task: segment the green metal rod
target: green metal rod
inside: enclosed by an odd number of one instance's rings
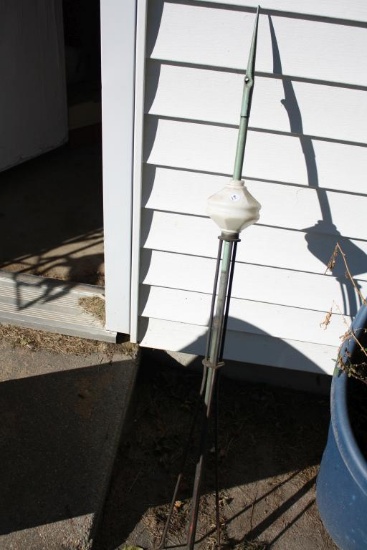
[[[242,176],[244,157],[249,119],[251,107],[254,82],[254,76],[256,53],[257,36],[260,7],[258,5],[257,13],[251,47],[244,82],[244,87],[242,99],[242,103],[239,129],[233,176],[233,180],[240,180]]]
[[[208,433],[208,429],[213,403],[213,397],[216,384],[218,368],[223,365],[222,356],[231,290],[236,248],[239,234],[229,236],[225,231],[220,238],[223,242],[218,251],[217,266],[208,334],[206,356],[204,361],[205,387],[203,386],[203,399],[204,413],[200,444],[200,453],[196,466],[188,532],[187,550],[194,550],[199,508],[199,502]],[[244,156],[253,89],[258,25],[260,8],[258,7],[244,83],[239,130],[233,176],[233,180],[241,180]],[[220,528],[217,524],[218,544]]]

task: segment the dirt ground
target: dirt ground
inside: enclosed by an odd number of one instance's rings
[[[315,503],[315,482],[322,453],[326,442],[329,418],[329,406],[328,397],[257,384],[240,383],[228,379],[221,375],[219,387],[219,469],[221,548],[252,549],[297,550],[336,549],[323,527]],[[128,430],[123,434],[103,515],[92,550],[113,550],[134,547],[149,549],[158,547],[177,475],[180,470],[181,457],[200,384],[201,374],[184,368],[164,367],[143,362],[139,375]],[[214,484],[214,454],[209,446],[200,509],[196,548],[208,550],[216,548]],[[190,451],[191,456],[176,503],[166,546],[171,548],[185,547],[196,447],[194,443]]]

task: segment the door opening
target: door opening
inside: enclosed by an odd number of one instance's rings
[[[0,214],[0,231],[2,243],[0,250],[0,270],[13,273],[29,274],[58,279],[74,283],[83,283],[104,286],[104,266],[102,198],[101,105],[101,84],[99,0],[63,0],[63,14],[69,138],[64,145],[2,172],[0,190],[1,199]]]

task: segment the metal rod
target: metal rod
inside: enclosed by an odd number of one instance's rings
[[[228,293],[231,271],[232,260],[233,256],[232,251],[236,244],[236,240],[227,240],[227,236],[222,236],[223,244],[222,250],[223,254],[220,263],[220,274],[218,287],[215,291],[216,299],[215,314],[209,327],[208,334],[208,345],[209,353],[204,361],[204,367],[207,366],[208,368],[204,401],[204,408],[205,414],[202,427],[200,445],[199,458],[196,467],[192,500],[189,525],[187,549],[193,550],[194,546],[197,526],[202,476],[206,451],[209,423],[212,407],[213,394],[216,383],[216,376],[217,370],[220,365],[220,355],[223,345],[225,315],[229,298]]]
[[[221,535],[220,512],[219,483],[219,446],[218,442],[219,418],[219,410],[218,412],[219,404],[219,386],[220,370],[216,384],[215,398],[214,405],[214,439],[215,461],[215,497],[216,519],[217,546],[218,550],[221,545]]]
[[[209,357],[211,342],[211,338],[213,323],[216,298],[218,282],[222,251],[223,241],[220,237],[219,239],[219,243],[217,257],[216,267],[214,279],[213,290],[212,296],[210,313],[209,320],[209,325],[207,341],[206,348],[205,357],[207,358]]]
[[[162,535],[158,550],[163,550],[166,540],[175,504],[187,461],[191,443],[193,438],[194,430],[202,403],[207,381],[208,368],[204,365],[201,386],[198,399],[193,417],[191,423],[187,443],[183,453],[180,471],[178,475],[165,525]],[[206,349],[206,358],[209,357],[211,338],[213,323],[215,306],[219,274],[220,270],[223,241],[220,237],[219,242],[213,288],[209,321],[209,328]]]
[[[222,361],[224,350],[225,338],[228,319],[230,302],[232,290],[234,271],[236,256],[237,249],[237,245],[240,239],[237,239],[234,243],[232,250],[232,254],[230,268],[229,280],[228,285],[226,305],[225,309],[223,329],[223,334],[221,338],[222,343],[219,355],[219,360]]]
[[[202,400],[206,386],[206,382],[208,369],[204,366],[199,394],[195,407],[195,410],[191,422],[187,442],[181,460],[181,465],[179,473],[177,477],[176,482],[165,525],[157,550],[163,550],[165,546],[170,524],[172,518],[174,507],[182,480],[192,442],[195,427],[202,404]]]
[[[241,110],[240,121],[237,145],[233,177],[234,180],[241,180],[242,174],[245,148],[247,135],[248,125],[251,107],[254,82],[254,74],[256,54],[257,35],[260,6],[258,6],[250,53],[245,76]]]
[[[207,381],[207,398],[208,402],[206,408],[201,434],[200,445],[200,453],[195,472],[194,485],[191,508],[187,546],[187,550],[193,550],[194,548],[198,518],[200,494],[202,480],[202,476],[206,451],[209,421],[211,415],[212,401],[215,386],[216,376],[216,370],[209,369],[208,375],[212,374],[209,384]]]
[[[222,259],[220,260],[221,249],[219,249],[218,257],[207,342],[206,356],[204,362],[204,367],[208,367],[204,400],[205,416],[203,420],[200,445],[200,453],[196,467],[188,535],[187,550],[193,550],[194,548],[198,517],[200,494],[207,442],[209,419],[211,414],[213,394],[216,383],[217,368],[223,364],[221,360],[223,355],[225,334],[228,320],[229,306],[232,285],[238,235],[230,237],[223,232],[220,238],[223,242],[222,251]],[[233,176],[233,180],[241,180],[253,90],[258,26],[260,6],[258,7],[247,68],[244,83],[240,120]],[[216,483],[217,530],[218,544],[220,539],[219,516],[219,505],[218,482],[217,478]],[[220,267],[219,286],[218,283],[218,261],[221,262]],[[215,446],[217,452],[217,440]]]
[[[212,218],[222,229],[219,245],[210,314],[205,357],[203,364],[204,369],[199,401],[203,407],[203,414],[199,447],[199,454],[196,466],[187,540],[187,550],[194,550],[198,519],[200,495],[210,420],[217,381],[217,370],[223,365],[222,361],[229,309],[239,231],[247,225],[243,222],[248,221],[252,223],[258,219],[255,215],[249,219],[239,220],[238,229],[234,229],[223,214],[220,210],[221,203],[217,201],[217,210],[213,210],[210,214]],[[248,127],[253,91],[257,36],[260,7],[258,7],[247,68],[245,77],[238,137],[233,177],[235,181],[241,180]],[[183,457],[183,464],[176,483],[175,489],[161,543],[159,549],[163,549],[187,456],[199,408],[199,406],[191,427],[189,441]],[[215,475],[216,491],[215,495],[216,501],[217,542],[219,547],[220,542],[219,484],[218,479],[218,415],[216,402],[215,435],[215,449],[216,471]],[[252,198],[252,207],[259,209],[260,205]]]

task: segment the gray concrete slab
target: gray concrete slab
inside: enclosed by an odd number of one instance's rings
[[[35,352],[23,347],[12,348],[5,342],[0,342],[0,454],[1,458],[0,479],[0,548],[5,550],[85,550],[90,548],[95,526],[104,500],[121,431],[134,384],[137,368],[137,359],[120,352],[111,355],[96,353],[86,356],[63,355],[44,351]]]

